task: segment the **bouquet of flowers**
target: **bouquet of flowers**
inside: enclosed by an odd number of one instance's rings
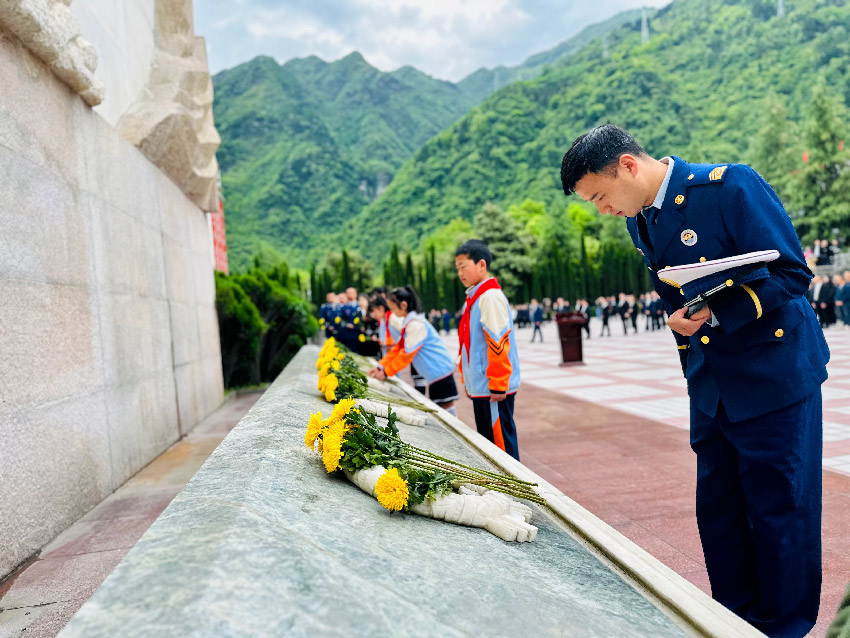
[[[319,370],[318,389],[329,403],[348,398],[371,399],[416,409],[426,412],[434,412],[432,410],[413,402],[385,394],[370,387],[365,374],[361,369],[354,355],[332,337],[327,339],[321,350],[315,366]],[[371,401],[364,401],[364,407],[370,411],[375,412]],[[405,422],[411,422],[405,414]]]
[[[359,487],[377,498],[380,504],[390,511],[404,510],[438,519],[485,528],[504,540],[520,542],[534,540],[537,528],[530,525],[531,509],[507,496],[519,498],[541,504],[546,502],[532,489],[536,484],[463,464],[406,443],[399,436],[395,414],[388,405],[387,425],[378,426],[375,415],[359,409],[354,398],[345,398],[338,401],[327,420],[319,412],[311,415],[305,435],[305,445],[321,452],[324,465],[328,473],[341,470]]]

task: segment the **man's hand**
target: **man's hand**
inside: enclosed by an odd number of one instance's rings
[[[499,402],[503,401],[506,397],[506,393],[491,393],[490,396],[490,402]]]
[[[382,381],[386,379],[386,375],[381,367],[376,367],[368,371],[368,375]]]
[[[689,319],[684,316],[688,308],[681,308],[668,317],[667,325],[674,331],[684,336],[691,336],[698,331],[701,326],[710,318],[711,312],[707,305],[697,312]]]

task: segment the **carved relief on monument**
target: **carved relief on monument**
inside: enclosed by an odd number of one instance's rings
[[[93,76],[97,65],[97,53],[93,45],[81,37],[78,23],[68,8],[72,0],[0,0],[0,28],[16,36],[29,50],[46,64],[58,78],[79,94],[89,105],[94,106],[102,102],[105,90]]]
[[[176,183],[192,201],[205,211],[217,211],[216,181],[218,169],[215,153],[221,140],[214,125],[212,109],[213,95],[212,81],[208,70],[204,38],[194,36],[192,0],[156,0],[156,26],[157,46],[147,85],[139,98],[118,122],[118,130]]]

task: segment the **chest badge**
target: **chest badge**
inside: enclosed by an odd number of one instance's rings
[[[685,229],[681,234],[680,238],[683,244],[687,246],[694,246],[697,242],[698,238],[696,232],[691,229]]]

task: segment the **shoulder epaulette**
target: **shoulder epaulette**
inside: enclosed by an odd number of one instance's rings
[[[730,165],[726,164],[717,165],[699,164],[690,164],[691,172],[687,179],[687,185],[692,186],[723,183],[728,171]]]

